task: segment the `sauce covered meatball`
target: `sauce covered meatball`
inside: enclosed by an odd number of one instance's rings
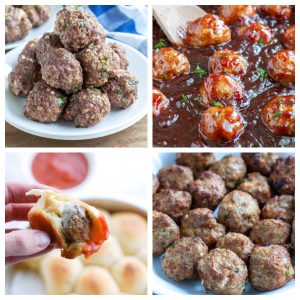
[[[114,52],[119,56],[120,62],[120,68],[126,70],[127,70],[129,63],[129,62],[126,55],[126,51],[124,47],[121,44],[117,43],[109,43],[109,45]]]
[[[285,29],[281,36],[281,41],[285,48],[292,50],[295,50],[295,25],[291,25]]]
[[[256,7],[253,5],[220,5],[218,9],[218,13],[219,15],[226,24],[230,25],[234,23],[240,19],[244,17],[248,17],[251,18],[256,12]]]
[[[281,20],[286,20],[290,19],[292,12],[291,7],[288,5],[263,5],[258,7],[260,11],[261,11],[265,14],[273,18],[275,18]]]
[[[153,112],[153,116],[156,117],[167,110],[169,106],[170,101],[169,100],[161,91],[154,87],[153,86],[152,95]]]
[[[50,6],[42,5],[22,5],[22,9],[24,10],[28,17],[31,23],[32,23],[32,27],[36,27],[40,26],[46,22],[50,17],[51,15],[51,11],[49,7]]]

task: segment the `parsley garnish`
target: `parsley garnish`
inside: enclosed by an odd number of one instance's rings
[[[86,21],[84,20],[78,22],[78,27],[81,28],[85,27],[86,23]]]
[[[154,46],[155,49],[159,49],[165,47],[167,45],[167,41],[164,39],[160,39],[160,41],[156,44]]]
[[[100,55],[99,53],[99,60],[102,62],[107,62],[108,59],[101,53]]]
[[[167,79],[167,76],[168,75],[164,74],[160,77],[163,79]]]
[[[204,100],[202,98],[196,97],[192,100],[196,101],[201,102]]]
[[[257,68],[257,73],[260,79],[263,80],[268,76],[268,75],[267,71],[261,68]]]
[[[263,40],[261,39],[259,42],[260,49],[261,47],[262,49],[265,45]]]
[[[207,72],[198,65],[197,65],[196,67],[192,72],[192,73],[198,75],[201,79]]]
[[[108,76],[108,73],[106,72],[101,72],[100,75],[102,76],[106,76],[104,77]]]
[[[66,104],[67,100],[67,97],[65,96],[63,96],[59,98],[56,100],[58,106],[60,106]]]
[[[274,115],[272,116],[277,117],[282,115],[282,112],[281,111],[277,111],[272,114]]]
[[[281,96],[279,99],[278,97],[278,102],[279,104],[283,104],[283,98]]]
[[[183,102],[187,102],[188,101],[188,97],[186,95],[182,95],[181,101]]]
[[[221,102],[217,101],[213,101],[213,105],[216,106],[223,107],[223,104]]]

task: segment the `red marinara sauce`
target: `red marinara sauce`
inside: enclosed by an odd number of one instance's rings
[[[34,176],[40,183],[44,184],[60,189],[67,189],[78,185],[85,179],[87,175],[89,170],[89,166],[88,162],[86,158],[83,154],[79,153],[38,153],[34,158],[32,164],[32,171]]]

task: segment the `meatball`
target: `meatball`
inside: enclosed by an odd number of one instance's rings
[[[166,189],[155,194],[153,198],[153,209],[164,213],[168,215],[176,221],[189,211],[192,203],[192,198],[191,194],[185,191],[178,191]]]
[[[216,15],[210,14],[206,14],[206,15],[193,21],[188,23],[186,32],[185,43],[192,46],[196,46],[203,47],[213,45],[223,44],[229,42],[231,39],[231,32],[229,27]]]
[[[124,109],[128,107],[134,103],[137,99],[138,95],[138,81],[134,75],[134,74],[129,72],[125,70],[117,70],[113,78],[108,81],[102,88],[102,91],[107,94],[110,101],[112,107],[119,109]]]
[[[226,142],[231,141],[235,139],[243,132],[244,128],[244,120],[242,116],[234,107],[230,106],[223,107],[217,106],[215,107],[211,107],[202,113],[200,121],[198,130],[207,138],[216,142]]]
[[[250,281],[252,285],[256,290],[263,291],[274,290],[278,288],[283,286],[294,278],[294,269],[291,262],[290,256],[286,248],[280,245],[272,245],[264,247],[260,246],[255,246],[250,258],[250,264],[249,271]]]
[[[221,5],[220,7],[219,5],[218,13],[221,18],[226,24],[230,25],[234,23],[240,19],[240,18],[247,17],[252,17],[256,12],[256,7],[252,5]]]
[[[295,210],[295,197],[291,195],[283,195],[281,196],[276,196],[270,199],[265,205],[262,209],[262,218],[267,219],[278,219],[284,221],[291,224],[294,218]]]
[[[60,39],[62,43],[66,49],[72,52],[76,52],[82,49],[86,48],[91,45],[103,45],[106,39],[104,30],[101,24],[97,21],[96,17],[87,11],[80,8],[65,7],[65,8],[59,11],[57,15],[55,25],[54,32],[59,35]]]
[[[119,56],[120,62],[120,68],[126,70],[127,70],[129,64],[128,60],[126,56],[126,51],[124,47],[121,44],[117,43],[109,43],[110,48]]]
[[[160,188],[186,191],[190,191],[193,186],[193,182],[194,180],[192,170],[188,167],[181,166],[175,165],[171,165],[160,169],[158,176],[157,174],[160,184]]]
[[[177,225],[174,220],[173,220],[167,215],[163,213],[155,211],[153,211],[153,230],[152,228],[153,234],[153,254],[154,256],[158,256],[164,253],[169,246],[170,245],[176,240],[179,239],[180,235],[179,227]]]
[[[268,71],[274,80],[278,81],[283,84],[285,85],[293,83],[295,83],[295,52],[292,50],[281,50],[277,52],[271,57],[271,58],[268,63]]]
[[[260,205],[261,206],[262,206],[270,199],[272,195],[270,187],[268,181],[268,179],[257,172],[252,172],[254,173],[249,173],[247,174],[247,178],[244,178],[242,182],[236,189],[241,190],[250,194],[256,199],[257,199]]]
[[[193,172],[195,177],[199,177],[200,173],[206,170],[212,165],[215,160],[215,154],[213,153],[177,153],[176,156],[176,164],[186,166],[191,168]]]
[[[32,61],[36,61],[37,57],[36,58],[37,50],[38,40],[36,39],[32,39],[34,40],[29,41],[25,46],[22,51],[19,55],[18,58],[18,60],[19,64],[22,60],[27,59],[28,59]]]
[[[159,188],[159,182],[157,176],[153,175],[153,194],[155,194]]]
[[[278,157],[278,154],[274,153],[242,153],[241,155],[245,162],[247,166],[248,171],[253,172],[258,172],[266,176],[270,175],[271,172],[276,161]]]
[[[290,50],[295,50],[295,25],[291,25],[285,29],[281,36],[281,41],[284,47]]]
[[[22,8],[25,12],[27,15],[32,25],[32,27],[36,27],[40,26],[46,22],[50,17],[51,15],[51,11],[49,7],[50,6],[42,5],[23,5]]]
[[[238,156],[228,155],[229,156],[225,156],[220,160],[215,162],[210,168],[211,171],[216,173],[220,175],[221,177],[225,182],[227,188],[230,189],[234,189],[238,182],[240,182],[246,175],[247,169],[246,171],[246,166],[243,159],[242,158]]]
[[[283,21],[286,20],[290,19],[292,13],[291,8],[289,5],[263,5],[258,7],[260,11],[273,18],[275,18]]]
[[[32,90],[30,92],[24,107],[24,116],[32,120],[37,121],[44,123],[49,123],[56,122],[59,118],[67,102],[66,96],[59,91],[54,88],[50,86],[44,81],[40,81],[35,83]]]
[[[246,73],[248,65],[247,59],[240,54],[237,53],[231,50],[225,49],[221,50],[218,50],[210,57],[208,62],[208,66],[210,73],[222,73],[236,75],[238,76],[243,75]]]
[[[79,92],[71,96],[70,101],[65,111],[64,116],[65,121],[73,121],[76,127],[85,127],[83,128],[91,127],[101,122],[103,118],[107,115],[110,110],[111,105],[107,96],[97,89],[83,89]]]
[[[221,224],[225,225],[228,230],[234,232],[242,233],[246,233],[259,221],[261,212],[257,201],[249,194],[245,192],[237,190],[234,190],[228,194],[224,197],[220,204],[218,215],[218,219]]]
[[[294,218],[292,225],[291,241],[292,248],[295,249],[295,220]]]
[[[295,157],[291,156],[289,156],[286,158],[282,157],[278,158],[272,172],[270,176],[270,182],[273,187],[279,195],[282,195],[286,194],[290,195],[294,195],[295,191]]]
[[[193,206],[201,208],[208,208],[213,210],[217,207],[219,203],[223,198],[226,193],[226,189],[224,180],[217,174],[211,171],[206,171],[201,173],[199,177],[194,184],[194,190],[192,194],[193,198]]]
[[[216,246],[216,248],[220,248],[227,249],[231,250],[233,252],[245,262],[247,263],[249,259],[254,246],[254,245],[250,239],[246,235],[239,233],[237,233],[229,232],[218,240]]]
[[[228,249],[221,249],[217,248],[210,251],[203,259],[199,261],[197,268],[198,268],[200,280],[206,289],[210,291],[215,294],[224,295],[241,295],[247,282],[248,272],[246,264],[238,257],[235,253]]]
[[[50,85],[58,89],[61,89],[67,93],[72,93],[80,90],[82,85],[83,81],[82,69],[79,62],[78,62],[73,54],[63,48],[58,48],[47,53],[47,54],[42,60],[41,68],[42,78]]]
[[[170,101],[169,100],[161,91],[153,87],[152,94],[153,113],[153,117],[156,117],[163,113],[168,109]]]
[[[10,43],[23,39],[28,33],[31,29],[32,25],[26,14],[22,9],[18,8],[9,5],[5,5],[5,43]]]
[[[291,95],[292,96],[280,96],[276,97],[267,103],[263,108],[261,114],[262,119],[267,128],[274,134],[278,136],[288,136],[295,137],[295,96]]]
[[[217,240],[225,234],[226,228],[221,224],[219,224],[214,216],[212,211],[206,208],[198,208],[191,210],[186,214],[185,214],[181,220],[181,225],[180,230],[182,236],[193,237],[201,237],[208,247],[211,248],[216,244]]]
[[[179,75],[183,73],[189,73],[190,65],[187,57],[182,53],[172,48],[161,48],[153,53],[153,78],[161,80],[170,80]]]
[[[197,274],[197,263],[202,260],[208,251],[207,247],[200,237],[183,237],[174,242],[167,250],[163,259],[162,268],[165,274],[170,278],[176,281],[181,281],[187,279],[191,279],[196,278]]]

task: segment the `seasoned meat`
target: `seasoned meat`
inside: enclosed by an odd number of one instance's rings
[[[153,174],[153,188],[152,192],[153,190],[153,195],[158,191],[159,187],[159,182],[157,176]]]
[[[20,62],[25,59],[30,59],[28,60],[36,61],[37,57],[36,59],[37,50],[38,40],[36,39],[32,39],[34,40],[30,40],[25,46],[22,51],[19,55],[18,58],[18,62]]]
[[[51,11],[49,6],[43,5],[22,5],[22,8],[25,12],[31,23],[33,27],[37,27],[42,25],[43,24],[49,19],[51,15]]]
[[[218,7],[218,13],[222,20],[228,25],[230,25],[236,22],[242,18],[248,17],[251,18],[256,12],[256,7],[253,5],[221,5],[219,6]]]
[[[291,241],[292,248],[295,249],[295,220],[294,218],[292,225]]]
[[[126,51],[123,46],[118,43],[109,43],[110,48],[119,56],[120,62],[120,68],[126,70],[127,70],[129,63],[126,55]]]

